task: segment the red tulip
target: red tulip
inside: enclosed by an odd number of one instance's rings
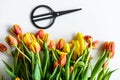
[[[7,48],[4,44],[0,43],[0,52],[6,52],[7,50]]]

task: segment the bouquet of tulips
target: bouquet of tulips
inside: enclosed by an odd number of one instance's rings
[[[73,38],[73,39],[67,42],[64,38],[61,38],[57,41],[50,39],[50,35],[49,34],[44,32],[44,30],[40,29],[38,32],[34,33],[28,32],[23,34],[21,29],[19,25],[15,24],[10,30],[10,32],[11,34],[6,37],[5,40],[10,47],[13,48],[10,54],[8,55],[13,57],[13,63],[11,67],[9,63],[8,63],[3,60],[3,62],[6,66],[5,70],[12,80],[109,80],[109,79],[111,75],[115,70],[110,70],[108,65],[109,65],[110,60],[114,55],[115,45],[113,41],[108,42],[104,42],[101,48],[100,49],[100,55],[98,58],[98,60],[96,60],[95,65],[91,64],[92,58],[93,58],[92,55],[91,51],[97,48],[99,44],[99,41],[97,40],[93,40],[93,38],[89,35],[83,35],[82,33],[78,32]],[[0,51],[6,53],[7,53],[7,48],[4,44],[0,43]]]

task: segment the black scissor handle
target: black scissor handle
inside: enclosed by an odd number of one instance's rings
[[[39,19],[34,20],[34,18],[39,17],[39,15],[37,16],[38,15],[34,15],[35,11],[39,8],[45,8],[49,10],[50,10],[51,13],[55,13],[54,12],[49,6],[44,5],[40,5],[36,7],[32,10],[30,17],[31,17],[31,21],[34,26],[41,29],[46,29],[53,25],[54,22],[56,17],[55,18],[52,14],[50,18],[51,20],[49,24],[50,25],[44,26],[40,26],[36,24],[36,20],[37,21],[41,20]],[[44,16],[45,16],[49,14],[50,13],[46,13],[46,14],[41,15]]]

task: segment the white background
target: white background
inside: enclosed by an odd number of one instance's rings
[[[32,9],[38,5],[45,4],[43,5],[48,5],[56,11],[63,10],[78,8],[82,8],[82,10],[81,11],[70,14],[57,18],[53,26],[45,31],[51,34],[51,38],[56,39],[63,37],[64,38],[67,40],[70,40],[72,36],[72,34],[74,34],[77,32],[81,32],[84,34],[88,34],[92,36],[93,36],[93,38],[102,41],[100,42],[109,41],[114,41],[116,45],[115,48],[115,55],[113,59],[112,58],[109,66],[112,69],[120,68],[120,28],[119,30],[120,24],[120,4],[119,0],[0,0],[0,42],[2,42],[5,44],[6,44],[4,40],[5,36],[8,35],[8,29],[12,27],[13,24],[19,24],[24,32],[34,32],[38,31],[38,29],[32,25],[31,21],[30,20],[30,13]],[[11,62],[10,58],[9,58],[4,54],[0,53],[0,69],[3,73],[4,72],[3,68],[4,66],[1,60],[3,59],[9,62]],[[119,80],[120,78],[120,70],[117,70],[117,71],[113,73],[110,80]]]

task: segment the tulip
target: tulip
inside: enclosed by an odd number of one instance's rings
[[[55,41],[54,40],[50,40],[50,42],[48,46],[50,49],[55,49],[56,47]]]
[[[41,39],[44,40],[45,34],[44,30],[41,29],[37,32],[36,37]]]
[[[64,66],[66,63],[66,54],[62,54],[61,56],[60,54],[59,62],[60,66]]]
[[[68,53],[70,52],[70,47],[68,43],[65,43],[64,47],[63,48],[63,52]]]
[[[44,37],[44,41],[48,42],[47,43],[48,46],[50,42],[50,36],[47,32]]]
[[[75,40],[78,40],[80,45],[80,54],[82,54],[85,49],[85,43],[84,38],[82,33],[78,32],[75,37]]]
[[[38,42],[37,41],[33,41],[30,45],[29,49],[34,52],[36,53],[40,52],[41,48]]]
[[[65,41],[62,37],[58,42],[56,46],[57,49],[62,50],[64,46],[65,42]]]
[[[0,43],[0,52],[6,52],[7,50],[7,48],[4,44]]]
[[[98,46],[100,42],[98,40],[94,41],[92,43],[92,46],[90,42],[88,45],[88,47],[92,47],[92,49],[96,49]]]
[[[11,46],[17,46],[18,45],[18,41],[13,37],[14,36],[8,35],[5,39],[8,45]]]
[[[36,40],[35,36],[31,33],[27,33],[23,35],[23,40],[26,46],[29,46],[32,42]]]
[[[56,50],[59,55],[66,54],[67,55],[69,53],[66,53],[57,49]]]
[[[14,79],[16,80],[20,80],[20,78],[18,77],[16,78]]]
[[[10,32],[15,35],[23,34],[22,33],[22,31],[19,25],[15,24],[13,25],[13,29],[10,29]]]
[[[112,41],[108,42],[104,42],[104,44],[102,46],[102,50],[104,50],[108,51],[109,54],[108,55],[109,58],[113,58],[115,51],[115,43]]]
[[[91,43],[93,39],[92,38],[90,35],[86,35],[85,37],[84,35],[84,39],[87,43]]]
[[[53,64],[53,69],[54,69],[59,65],[58,61],[59,60],[55,61],[54,66]]]
[[[75,45],[75,49],[74,52],[72,56],[72,60],[76,60],[78,56],[78,55],[82,54],[80,52],[80,45],[78,40],[76,40],[75,43],[76,47]]]

